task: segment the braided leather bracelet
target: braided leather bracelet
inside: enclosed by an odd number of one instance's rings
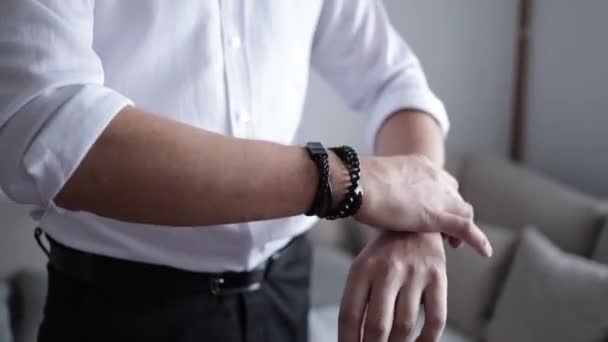
[[[309,142],[306,146],[307,151],[311,159],[315,164],[317,168],[319,176],[319,181],[316,193],[310,209],[306,213],[307,216],[313,216],[324,217],[330,209],[333,202],[333,194],[330,179],[330,171],[327,151],[325,149],[321,143],[315,142]]]

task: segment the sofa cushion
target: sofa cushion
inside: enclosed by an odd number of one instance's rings
[[[9,302],[10,288],[6,281],[0,281],[0,342],[11,342],[12,340],[11,317],[10,318]]]
[[[488,237],[493,247],[494,253],[492,258],[488,259],[482,258],[470,248],[463,247],[458,249],[446,248],[446,256],[448,283],[448,320],[450,324],[472,337],[481,337],[482,326],[486,323],[497,298],[500,286],[506,277],[509,265],[512,260],[516,242],[520,234],[514,230],[481,224],[481,227]]]
[[[608,264],[608,218],[603,228],[597,241],[593,257],[594,260],[607,264]]]
[[[46,273],[42,271],[21,271],[14,276],[13,281],[13,285],[15,302],[14,309],[15,318],[14,331],[15,342],[36,342],[38,329],[43,317],[43,308],[46,296],[47,282]]]
[[[461,184],[462,195],[475,207],[476,216],[479,221],[492,223],[507,227],[515,227],[519,228],[531,225],[536,227],[563,249],[570,252],[587,256],[591,255],[594,243],[603,220],[603,215],[600,202],[591,197],[570,189],[524,168],[518,167],[505,160],[487,157],[469,156],[467,160]]]
[[[608,306],[608,267],[576,255],[564,253],[536,230],[526,230],[516,252],[515,259],[487,331],[487,342],[513,341],[524,342],[551,341],[555,342],[586,341],[604,341],[608,336],[608,316],[605,311]]]

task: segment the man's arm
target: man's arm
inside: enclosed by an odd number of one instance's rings
[[[337,90],[352,108],[370,114],[367,139],[369,144],[375,146],[375,151],[385,155],[425,155],[435,168],[441,169],[444,157],[442,133],[447,132],[449,123],[444,106],[431,90],[418,59],[392,26],[382,1],[351,0],[324,1],[315,36],[311,57],[314,66]],[[405,234],[383,233],[380,238],[369,244],[352,265],[341,305],[339,335],[340,342],[378,341],[402,341],[407,339],[414,325],[421,297],[427,307],[427,320],[421,341],[437,341],[445,320],[445,259],[441,236],[437,234]],[[448,216],[460,216],[460,223],[464,230],[480,232],[480,241],[487,256],[491,254],[491,248],[487,240],[473,222],[473,207],[442,206]],[[384,230],[391,219],[420,226],[436,224],[432,218],[414,222],[399,208],[394,208],[382,222],[367,219],[367,224]],[[420,179],[414,178],[393,179],[379,194],[384,197],[390,197],[393,191],[404,193],[406,184],[421,184]],[[428,198],[430,203],[440,203],[433,197],[439,194],[438,189],[421,189],[408,193]],[[456,189],[458,183],[453,180],[452,196],[462,199]],[[417,207],[417,212],[432,213],[435,209],[427,207]],[[356,219],[366,218],[366,208],[362,207]],[[364,178],[374,178],[374,174],[361,169]],[[367,191],[367,200],[377,195]],[[414,108],[421,112],[404,110]]]
[[[303,213],[311,203],[317,180],[316,172],[304,149],[263,142],[230,138],[143,112],[133,106],[128,97],[104,84],[105,76],[101,59],[93,48],[94,1],[79,1],[67,6],[62,0],[7,0],[0,2],[0,44],[3,48],[0,65],[0,186],[13,201],[45,209],[54,205],[76,211],[84,211],[119,220],[162,225],[187,226],[240,222],[288,216]]]
[[[425,323],[421,335],[416,341],[438,341],[444,328],[447,312],[447,284],[445,270],[445,255],[441,235],[437,233],[418,234],[382,232],[378,238],[368,244],[355,261],[351,269],[342,304],[340,320],[341,341],[359,341],[358,328],[361,324],[362,318],[348,313],[357,313],[365,311],[363,306],[367,305],[367,312],[364,324],[364,341],[401,341],[410,340],[414,332],[421,302],[425,307]],[[410,110],[402,110],[391,115],[382,125],[375,142],[376,152],[383,155],[399,155],[420,154],[426,156],[436,164],[442,166],[444,161],[444,144],[441,130],[436,121],[428,114]],[[367,301],[361,298],[361,293],[372,293]]]
[[[445,151],[443,135],[440,127],[434,119],[426,113],[413,110],[402,110],[393,114],[387,118],[379,129],[374,146],[375,146],[375,152],[380,155],[423,155],[440,167],[443,167],[445,162]],[[454,247],[459,247],[463,242],[458,239],[447,235],[447,241]]]
[[[93,47],[94,6],[92,2],[79,2],[67,7],[61,0],[45,0],[45,6],[34,0],[8,0],[0,2],[0,44],[6,52],[0,60],[0,186],[12,200],[46,209],[55,205],[76,211],[85,211],[115,219],[150,224],[196,226],[277,218],[303,213],[311,203],[318,176],[304,149],[263,142],[226,137],[148,114],[129,106],[133,103],[124,95],[104,84],[103,64]],[[476,248],[479,253],[486,254],[483,234],[475,227],[469,227],[466,215],[453,215],[445,209],[456,207],[466,211],[468,205],[455,194],[455,181],[425,159],[406,157],[370,157],[361,159],[362,183],[367,195],[359,211],[358,219],[386,230],[444,232],[460,237]],[[343,167],[333,154],[332,167]],[[338,169],[331,174],[344,174]]]
[[[307,210],[313,198],[318,180],[317,171],[303,148],[260,141],[239,139],[213,133],[143,112],[133,106],[121,110],[104,130],[55,199],[56,204],[67,209],[87,211],[103,216],[125,221],[176,226],[209,225],[277,218],[300,214]],[[430,225],[419,226],[413,219],[421,215],[418,209],[423,202],[432,201],[423,206],[439,208],[453,201],[452,180],[444,174],[434,181],[411,185],[408,179],[414,177],[432,178],[437,176],[437,170],[423,161],[405,158],[370,157],[362,159],[363,185],[367,193],[359,218],[364,222],[373,223],[385,229],[409,231],[412,226],[418,231],[438,230],[442,227],[459,236],[466,234],[466,239],[482,254],[484,237],[474,232],[464,231],[461,217],[439,217],[435,228]],[[337,187],[344,167],[337,157],[330,153],[333,182]],[[442,194],[432,200],[414,197],[421,191]],[[451,205],[467,210],[467,204],[458,200]],[[402,209],[399,215],[391,214],[396,206]]]
[[[412,110],[403,110],[395,113],[385,120],[379,131],[376,139],[375,148],[377,154],[384,155],[397,155],[420,154],[425,156],[438,165],[443,166],[445,158],[444,144],[441,130],[434,119],[427,114]]]
[[[304,149],[267,142],[232,138],[202,130],[168,119],[145,113],[133,107],[125,107],[110,123],[56,198],[56,204],[67,209],[87,211],[124,221],[176,226],[208,225],[277,218],[300,214],[306,211],[312,200],[316,187],[317,171]]]
[[[427,234],[411,234],[404,236],[396,237],[396,239],[406,239],[414,242],[413,246],[419,246],[417,250],[403,252],[407,253],[404,262],[419,263],[426,260],[427,272],[442,272],[443,274],[427,277],[422,276],[416,277],[410,276],[411,285],[409,293],[403,293],[402,296],[407,297],[413,305],[404,303],[395,312],[395,320],[413,321],[417,319],[418,307],[417,303],[424,302],[426,322],[421,335],[420,341],[437,341],[441,335],[447,317],[447,283],[445,279],[445,254],[440,233],[431,233]],[[378,133],[376,148],[377,153],[390,155],[401,154],[423,154],[442,168],[445,161],[445,149],[441,130],[434,119],[426,113],[405,110],[395,113],[385,121]],[[422,296],[421,300],[416,296]]]

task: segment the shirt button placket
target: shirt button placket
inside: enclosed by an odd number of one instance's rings
[[[224,40],[225,61],[227,88],[228,92],[227,96],[231,115],[232,131],[234,136],[245,138],[251,138],[253,135],[253,124],[251,114],[247,105],[249,102],[247,69],[245,65],[246,62],[243,50],[243,43],[241,38],[238,33],[238,25],[234,18],[238,18],[238,9],[234,1],[226,0],[221,2],[222,18],[222,25]]]

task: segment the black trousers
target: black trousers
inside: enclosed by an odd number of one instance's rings
[[[307,341],[307,318],[309,307],[309,284],[311,261],[311,248],[306,238],[298,237],[267,267],[265,279],[260,289],[250,292],[217,295],[209,292],[207,286],[183,286],[184,279],[189,279],[188,272],[173,270],[169,272],[160,272],[145,281],[123,274],[117,279],[104,279],[93,281],[62,272],[50,262],[48,266],[49,282],[43,321],[39,331],[38,342],[59,342],[83,341],[124,342],[145,341],[198,342],[205,341],[238,342]],[[180,281],[171,281],[171,277]]]

